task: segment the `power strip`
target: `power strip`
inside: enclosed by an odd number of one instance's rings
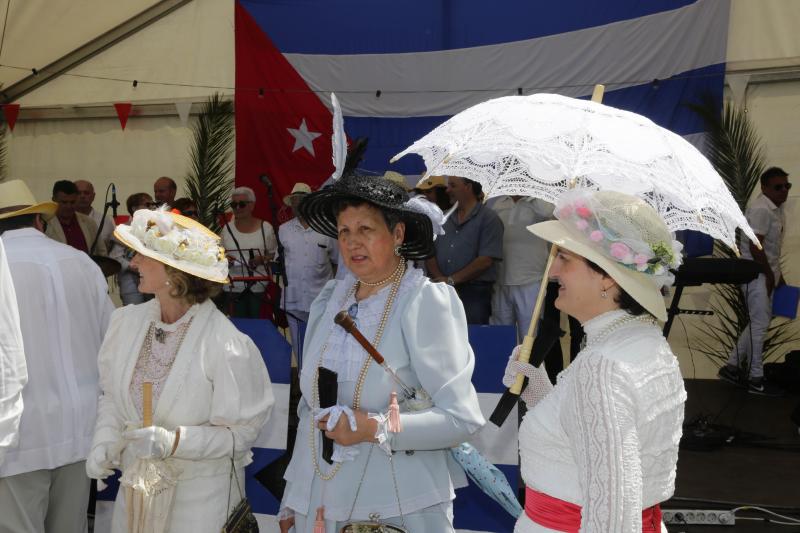
[[[733,526],[735,523],[735,516],[731,511],[723,510],[678,509],[662,509],[662,517],[665,524],[678,525],[682,524],[707,525],[716,525]]]

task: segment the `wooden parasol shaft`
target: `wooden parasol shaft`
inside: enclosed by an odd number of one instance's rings
[[[142,405],[143,427],[149,427],[153,425],[152,396],[152,382],[144,382],[142,385]]]
[[[551,267],[557,253],[557,246],[552,244],[537,297],[528,331],[523,340],[518,358],[519,361],[527,363],[530,359],[533,345],[535,332],[545,297],[549,274]],[[514,384],[508,389],[512,393],[518,395],[522,392],[524,376],[521,374],[517,374]]]
[[[528,331],[521,346],[518,360],[524,362],[529,362],[534,340],[535,332],[543,304],[550,271],[553,262],[557,253],[557,246],[552,244],[544,272],[539,292],[537,296]],[[605,88],[604,85],[597,84],[594,88],[591,100],[601,104]],[[512,387],[508,390],[516,395],[520,395],[523,385],[524,375],[518,374]]]

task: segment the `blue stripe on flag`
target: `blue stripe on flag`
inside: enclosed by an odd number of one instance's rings
[[[269,373],[271,382],[276,383],[289,384],[291,368],[291,347],[283,336],[270,322],[263,319],[251,319],[237,318],[232,320],[233,324],[242,332],[249,336],[259,349],[263,357]]]
[[[501,393],[505,391],[502,380],[508,357],[516,345],[516,335],[514,326],[489,326],[469,325],[469,341],[475,354],[475,366],[472,381],[478,393]]]
[[[284,454],[286,450],[258,448],[253,448],[253,462],[246,467],[246,493],[253,510],[255,513],[275,515],[279,509],[280,502],[258,481],[253,476],[263,468],[267,466]]]
[[[615,90],[607,90],[603,100],[605,104],[641,114],[679,135],[689,135],[705,131],[704,123],[686,104],[696,100],[704,92],[709,92],[717,101],[721,102],[725,64],[717,64],[684,72],[672,78]],[[349,138],[368,137],[369,142],[364,161],[360,164],[363,169],[380,173],[387,168],[409,175],[422,174],[425,169],[420,157],[408,156],[391,165],[387,163],[392,157],[451,117],[370,118],[366,117],[345,117],[345,128]]]
[[[456,529],[465,529],[473,531],[500,532],[507,532],[512,531],[516,520],[497,503],[482,492],[470,479],[469,486],[456,490],[456,498],[454,502],[454,525]],[[518,470],[516,465],[495,465],[507,478],[511,487],[518,487]]]
[[[600,4],[594,0],[562,0],[558,2],[533,2],[522,0],[507,0],[493,3],[489,9],[485,0],[434,1],[428,0],[405,0],[402,4],[392,0],[292,0],[239,0],[274,43],[283,53],[344,54],[408,53],[447,50],[512,42],[579,30],[661,13],[691,5],[695,0],[616,0]]]

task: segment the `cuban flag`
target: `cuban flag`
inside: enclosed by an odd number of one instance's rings
[[[447,0],[293,0],[236,0],[236,182],[257,187],[258,175],[268,174],[279,195],[288,194],[295,181],[305,181],[315,188],[332,174],[330,92],[336,92],[345,116],[345,129],[350,138],[369,137],[369,145],[362,168],[379,173],[391,169],[409,176],[425,171],[419,158],[406,157],[391,166],[388,159],[456,113],[488,99],[508,95],[547,92],[589,98],[595,83],[606,85],[604,103],[644,115],[695,142],[705,130],[701,119],[685,105],[708,93],[721,103],[730,5],[728,0],[565,0],[558,2]]]

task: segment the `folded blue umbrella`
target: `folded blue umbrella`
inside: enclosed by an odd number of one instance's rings
[[[464,443],[451,449],[451,454],[464,470],[469,477],[482,491],[497,502],[510,514],[515,518],[519,517],[523,510],[513,490],[504,474],[481,454],[478,450],[468,443]]]

